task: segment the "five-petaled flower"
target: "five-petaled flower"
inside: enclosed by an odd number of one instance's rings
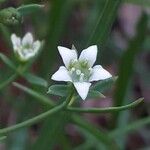
[[[58,46],[58,49],[61,56],[65,65],[66,66],[60,66],[60,67],[57,72],[54,73],[51,78],[52,79],[56,81],[61,81],[72,82],[78,93],[81,97],[84,101],[85,100],[88,94],[91,84],[90,82],[94,81],[103,80],[111,77],[113,76],[100,65],[93,66],[96,60],[97,54],[97,47],[98,46],[94,45],[89,47],[88,48],[83,50],[78,58],[76,50],[70,49],[60,46]]]
[[[41,42],[38,40],[34,42],[32,34],[28,32],[29,33],[26,33],[24,37],[21,40],[21,38],[16,36],[16,34],[12,34],[11,36],[11,40],[13,45],[13,48],[14,52],[19,60],[23,62],[27,61],[33,57],[37,54],[41,46]]]

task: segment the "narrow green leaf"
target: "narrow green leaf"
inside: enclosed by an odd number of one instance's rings
[[[11,69],[16,70],[16,68],[14,64],[8,57],[1,53],[0,54],[0,59],[7,65],[8,65]]]
[[[18,74],[14,74],[9,77],[8,78],[8,79],[0,83],[0,90],[4,88],[12,82],[18,77]]]
[[[47,93],[54,95],[61,96],[62,97],[66,97],[68,94],[68,90],[69,86],[67,85],[53,85],[51,86],[50,86]]]
[[[91,89],[93,90],[97,90],[98,91],[103,92],[111,88],[112,86],[116,81],[118,77],[116,77],[118,76],[114,77],[100,81],[95,84]]]
[[[14,82],[13,85],[18,88],[30,95],[36,98],[36,100],[37,100],[44,105],[49,105],[47,106],[52,107],[54,104],[52,100],[51,100],[47,97],[43,95],[38,92],[34,91],[34,90],[22,85],[18,83]]]
[[[28,15],[32,13],[34,13],[38,11],[43,9],[44,5],[32,4],[28,4],[30,5],[23,5],[17,8],[18,12],[23,16]]]
[[[0,57],[3,62],[9,67],[23,77],[29,82],[32,84],[41,85],[39,86],[47,87],[48,84],[47,81],[40,77],[34,75],[30,73],[24,73],[26,69],[26,67],[27,69],[29,65],[30,65],[32,64],[27,64],[23,66],[21,66],[17,68],[16,67],[12,61],[6,56],[4,54],[0,53]],[[12,79],[10,77],[10,79],[6,81],[6,83],[7,85],[7,82],[10,82],[8,81]],[[5,84],[4,82],[3,84]]]
[[[47,87],[48,85],[47,81],[42,78],[37,76],[30,73],[27,73],[23,74],[23,75],[27,81],[33,84],[40,85],[40,86]]]
[[[113,107],[99,108],[83,108],[71,107],[67,107],[68,112],[69,111],[73,111],[83,113],[113,113],[117,111],[121,111],[131,109],[142,103],[144,99],[143,98],[139,98],[139,99],[127,105],[122,106],[118,107]]]

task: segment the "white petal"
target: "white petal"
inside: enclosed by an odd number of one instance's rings
[[[22,42],[23,45],[31,45],[33,42],[33,38],[32,34],[28,32],[29,33],[25,33],[27,34],[23,37]]]
[[[11,35],[11,39],[13,46],[14,50],[16,50],[19,46],[20,48],[21,43],[21,39],[20,38],[15,35],[17,34],[13,34]]]
[[[81,97],[84,101],[85,100],[88,94],[90,86],[91,86],[91,83],[85,82],[75,82],[73,83],[78,93]]]
[[[97,55],[97,47],[98,46],[94,45],[89,47],[88,48],[83,50],[80,55],[79,60],[87,60],[90,66],[93,66],[94,62],[95,63]]]
[[[37,53],[41,46],[41,42],[39,41],[35,41],[33,44],[33,48],[35,53]]]
[[[94,65],[92,72],[93,70],[93,72],[89,80],[90,81],[95,81],[102,80],[112,77],[112,75],[100,65],[96,65],[95,67]]]
[[[77,59],[77,54],[76,50],[72,50],[61,46],[58,46],[58,49],[61,56],[66,67],[68,67],[71,60]]]
[[[68,70],[63,66],[59,66],[61,67],[57,70],[59,71],[57,71],[52,75],[51,79],[57,81],[67,81],[65,82],[69,81],[72,82],[72,80],[70,76],[69,75]]]

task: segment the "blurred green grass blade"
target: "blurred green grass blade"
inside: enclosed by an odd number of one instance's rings
[[[118,77],[116,77],[118,76],[114,77],[97,82],[94,86],[93,85],[91,89],[94,90],[96,90],[100,92],[103,92],[109,89],[114,85],[112,84],[115,84]]]
[[[127,105],[122,106],[118,107],[113,107],[99,108],[82,108],[72,107],[68,107],[67,110],[81,113],[113,113],[117,111],[121,111],[131,109],[135,107],[143,102],[143,98],[139,98],[139,99]]]
[[[133,66],[135,58],[137,54],[141,49],[144,39],[145,39],[147,27],[148,19],[146,14],[143,14],[137,27],[137,34],[130,43],[128,48],[123,55],[121,61],[119,68],[119,76],[116,85],[117,85],[114,97],[114,105],[117,106],[123,105],[125,96],[126,94],[128,85],[133,71]],[[117,117],[117,114],[116,115]]]
[[[116,150],[116,146],[114,141],[110,138],[107,136],[107,132],[98,130],[97,128],[92,125],[88,122],[79,117],[75,115],[73,117],[72,115],[72,120],[74,125],[76,125],[84,130],[87,130],[85,131],[91,134],[91,135],[99,141],[103,143],[107,148],[107,149]]]
[[[49,27],[47,32],[45,45],[44,50],[42,54],[41,60],[41,71],[42,75],[47,77],[47,76],[50,72],[49,73],[49,69],[47,69],[47,62],[52,65],[50,66],[51,68],[56,61],[56,49],[58,45],[60,42],[59,41],[63,33],[67,28],[66,23],[67,20],[74,3],[76,2],[72,0],[54,0],[52,1],[51,2],[51,8],[48,15],[49,16],[48,20],[49,19],[48,27]]]
[[[0,143],[4,141],[7,137],[8,136],[1,136],[0,139]]]
[[[34,97],[35,99],[36,97],[36,100],[40,102],[40,103],[44,105],[48,105],[49,107],[54,105],[54,102],[47,97],[34,90],[27,87],[18,83],[14,82],[13,85],[18,88],[30,95]]]
[[[106,39],[113,23],[113,22],[115,19],[117,13],[118,7],[121,2],[121,0],[106,0],[104,8],[102,14],[100,11],[100,15],[96,24],[95,29],[94,29],[88,42],[87,41],[87,45],[98,44],[100,43],[102,45]]]
[[[125,2],[135,4],[146,7],[150,7],[150,1],[148,0],[122,0]]]
[[[64,139],[60,139],[64,136],[65,132],[64,134],[64,127],[66,123],[67,119],[66,113],[61,113],[63,112],[59,113],[58,113],[52,117],[47,119],[44,123],[44,124],[41,130],[40,135],[32,147],[31,150],[47,150],[49,146],[51,148],[49,149],[54,149],[55,146],[60,144],[60,141]],[[62,150],[63,148],[62,144],[61,147]],[[66,149],[64,149],[64,150],[68,150]]]
[[[30,73],[24,73],[23,76],[27,81],[33,84],[39,85],[45,87],[49,86],[48,85],[47,81],[42,78]]]
[[[32,13],[34,13],[38,11],[43,10],[41,9],[45,6],[44,5],[34,4],[30,4],[26,5],[23,5],[17,8],[18,12],[23,16],[28,15]]]
[[[7,145],[7,149],[12,150],[26,150],[26,143],[27,145],[26,141],[27,143],[28,134],[27,129],[21,129],[23,130],[19,130],[13,133],[9,136],[8,137],[8,142],[6,143]]]
[[[139,120],[132,123],[131,123],[125,127],[121,128],[119,128],[115,130],[110,133],[110,137],[113,137],[111,138],[116,137],[124,136],[124,135],[135,131],[139,129],[140,128],[141,128],[146,125],[150,124],[150,117],[146,117],[148,118],[144,118]]]

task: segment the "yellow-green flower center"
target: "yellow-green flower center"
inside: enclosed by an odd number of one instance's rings
[[[73,81],[76,82],[84,82],[88,81],[92,73],[92,69],[88,63],[88,61],[86,60],[78,61],[80,60],[72,60],[70,63],[70,64],[68,68],[68,70]]]

